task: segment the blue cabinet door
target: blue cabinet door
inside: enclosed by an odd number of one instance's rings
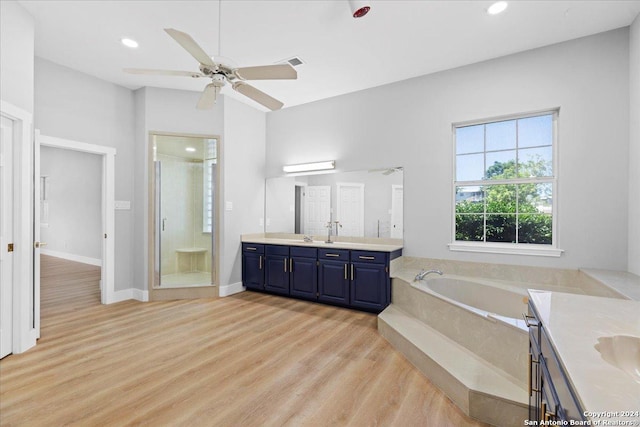
[[[362,263],[352,262],[353,274],[351,284],[351,305],[355,307],[371,310],[380,311],[388,305],[387,287],[388,281],[385,264]]]
[[[317,284],[318,272],[317,262],[316,258],[310,258],[292,257],[290,267],[290,295],[310,299],[317,299],[318,288]]]
[[[264,273],[263,266],[264,258],[262,254],[254,253],[243,253],[242,277],[244,286],[250,289],[264,290]]]
[[[265,269],[265,284],[264,288],[269,291],[287,295],[289,295],[289,283],[288,262],[288,258],[284,256],[267,255]]]
[[[318,300],[343,305],[349,305],[349,292],[348,263],[346,262],[321,260],[319,262]]]
[[[265,245],[265,290],[285,295],[289,295],[289,247],[280,245]]]

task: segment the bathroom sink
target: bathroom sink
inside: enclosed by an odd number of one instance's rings
[[[594,346],[600,353],[602,358],[607,362],[623,371],[632,377],[636,382],[640,383],[640,337],[621,335],[614,335],[616,336],[598,337],[598,343]]]

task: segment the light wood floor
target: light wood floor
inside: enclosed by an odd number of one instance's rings
[[[42,265],[41,338],[36,347],[22,354],[9,356],[0,361],[0,426],[118,425],[205,426],[478,426],[482,424],[469,419],[377,333],[375,315],[296,300],[249,292],[225,298],[154,302],[127,301],[106,306],[99,305],[98,268],[43,256]]]

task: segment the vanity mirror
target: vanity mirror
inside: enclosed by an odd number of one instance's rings
[[[354,237],[403,239],[403,167],[391,167],[372,170],[289,176],[266,179],[265,216],[265,233],[290,233],[310,235],[327,235],[327,224],[331,221],[334,235]]]

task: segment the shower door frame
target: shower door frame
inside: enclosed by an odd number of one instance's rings
[[[148,288],[150,301],[177,299],[187,299],[219,296],[220,239],[221,227],[221,205],[220,201],[222,172],[222,138],[218,135],[213,135],[167,132],[162,131],[149,131],[148,138],[148,192],[148,226],[147,230],[148,238]],[[156,231],[158,227],[155,200],[156,191],[154,153],[154,140],[156,136],[216,139],[216,164],[213,188],[215,197],[212,209],[214,218],[212,226],[213,239],[212,244],[212,285],[186,287],[166,288],[155,286],[157,274],[156,259],[157,235]]]

